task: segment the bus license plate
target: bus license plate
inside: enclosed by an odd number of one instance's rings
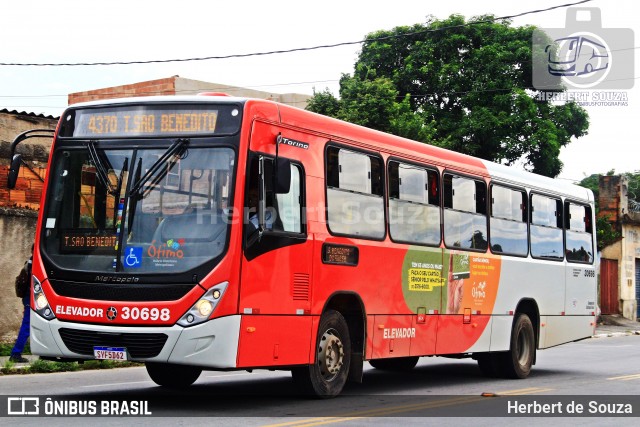
[[[123,361],[127,360],[127,353],[126,348],[120,347],[102,347],[94,346],[94,355],[95,359],[100,360],[118,360]]]

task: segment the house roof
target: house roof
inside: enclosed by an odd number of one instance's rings
[[[39,118],[49,119],[53,119],[57,120],[60,118],[55,116],[50,115],[38,114],[30,112],[26,112],[24,111],[20,112],[16,110],[9,110],[5,108],[0,110],[0,113],[11,114],[16,115],[20,115]]]

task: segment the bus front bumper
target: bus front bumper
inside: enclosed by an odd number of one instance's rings
[[[157,336],[166,335],[166,340],[157,354],[151,357],[138,357],[130,354],[128,360],[143,362],[147,361],[188,365],[217,369],[234,369],[237,365],[237,355],[241,315],[236,315],[212,319],[202,324],[187,328],[176,325],[168,327],[130,326],[125,327],[97,325],[67,322],[62,322],[57,319],[46,320],[32,310],[31,315],[31,353],[47,357],[75,359],[93,359],[92,346],[105,346],[99,337],[93,345],[91,342],[91,336],[102,337],[131,337],[142,338],[146,334]],[[60,334],[61,329],[80,337],[83,342],[83,352],[71,351]],[[110,343],[118,343],[119,338],[110,339]],[[127,347],[121,344],[108,346]]]

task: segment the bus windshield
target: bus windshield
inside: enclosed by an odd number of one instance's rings
[[[230,223],[228,219],[235,158],[234,151],[226,147],[204,147],[189,145],[187,140],[168,140],[148,148],[126,148],[126,141],[119,141],[117,145],[91,141],[58,150],[54,155],[43,233],[44,249],[49,258],[62,269],[102,273],[157,274],[186,272],[222,255],[226,242]]]

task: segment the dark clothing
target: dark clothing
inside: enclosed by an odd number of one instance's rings
[[[16,294],[22,299],[23,307],[23,316],[17,339],[11,352],[11,360],[18,362],[24,362],[28,361],[21,356],[30,334],[30,312],[31,290],[31,277],[32,257],[26,263],[16,279]]]
[[[24,310],[23,315],[22,322],[17,339],[11,353],[12,356],[17,355],[21,355],[23,351],[30,333],[30,294],[26,294],[22,299]]]

